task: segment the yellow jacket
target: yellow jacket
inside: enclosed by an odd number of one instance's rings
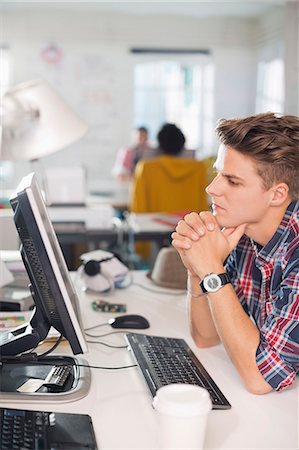
[[[207,178],[207,170],[205,162],[165,155],[163,155],[154,159],[141,161],[137,164],[131,192],[130,209],[133,212],[143,213],[158,212],[199,211],[208,209],[208,202],[205,188],[208,183]]]

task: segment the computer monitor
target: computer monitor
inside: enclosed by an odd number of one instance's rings
[[[34,348],[47,337],[49,331],[52,325],[68,341],[74,354],[87,352],[87,347],[81,323],[78,298],[70,278],[64,258],[53,227],[48,215],[46,207],[34,173],[31,173],[22,179],[15,193],[10,199],[14,214],[14,220],[21,242],[20,250],[24,264],[30,280],[30,289],[35,304],[35,308],[29,323],[23,326],[18,327],[8,332],[0,333],[0,356],[19,355]]]

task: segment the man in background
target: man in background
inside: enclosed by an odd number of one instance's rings
[[[157,154],[157,150],[156,150],[149,144],[148,139],[148,131],[146,127],[142,126],[135,130],[134,142],[133,146],[128,148],[124,148],[120,149],[117,155],[115,163],[113,168],[112,173],[117,180],[122,181],[130,181],[134,174],[135,168],[138,162],[143,159],[148,159],[152,158]]]

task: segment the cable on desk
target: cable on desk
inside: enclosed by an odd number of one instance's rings
[[[126,349],[129,347],[126,345],[120,346],[116,346],[106,343],[99,341],[88,341],[88,340],[85,342],[93,344],[98,344],[106,346],[110,348],[121,349]]]
[[[115,333],[124,333],[127,331],[123,330],[125,331],[110,332],[103,334],[99,335],[95,335],[88,333],[85,332],[85,335],[89,337],[94,338],[102,337]],[[101,326],[100,324],[99,326]],[[95,326],[94,328],[96,328]]]
[[[107,333],[97,336],[90,335],[87,331],[100,327],[107,325],[110,325],[109,322],[103,322],[105,323],[98,324],[91,327],[85,328],[84,331],[87,336],[92,337],[99,337],[108,335],[112,334],[121,333],[127,333],[128,331],[127,329],[111,331]]]
[[[84,329],[85,335],[86,333],[87,335],[89,334],[85,332],[95,328],[107,325],[109,325],[109,323],[107,322],[103,322],[105,323],[98,324],[94,326]]]
[[[126,329],[122,330],[112,331],[104,334],[98,335],[91,335],[87,333],[85,333],[87,336],[95,338],[108,336],[108,335],[120,333],[126,333],[130,332],[129,329]],[[136,333],[134,330],[134,334],[145,334],[143,333]],[[91,328],[95,328],[98,326],[95,326]],[[98,325],[101,326],[101,325],[102,324]]]
[[[76,364],[77,367],[85,367],[95,369],[112,370],[117,370],[130,368],[137,367],[137,364],[127,365],[128,366],[111,367],[95,366],[79,364]]]

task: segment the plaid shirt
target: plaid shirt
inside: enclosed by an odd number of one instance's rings
[[[227,259],[226,268],[239,299],[245,311],[254,321],[260,332],[260,343],[257,350],[256,357],[257,366],[265,379],[275,390],[279,391],[291,385],[295,380],[296,374],[299,370],[299,201],[290,203],[279,227],[272,238],[263,248],[244,235]]]

